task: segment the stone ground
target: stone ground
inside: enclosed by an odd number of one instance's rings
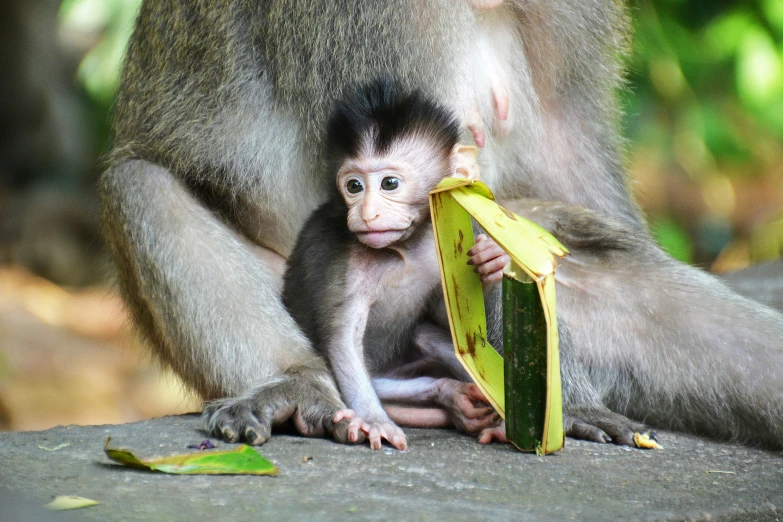
[[[133,450],[140,457],[182,453],[205,438],[198,416],[184,415],[120,425],[58,427],[47,431],[0,433],[0,520],[232,520],[520,520],[726,520],[783,521],[783,455],[666,432],[658,432],[664,450],[646,451],[568,440],[564,451],[544,457],[520,453],[506,445],[479,446],[472,438],[444,430],[407,430],[410,449],[404,453],[388,448],[375,452],[366,447],[343,446],[328,441],[279,434],[261,448],[261,452],[281,469],[276,477],[220,476],[177,476],[124,468],[109,461],[102,452],[106,436],[113,436],[113,445]],[[48,513],[39,509],[55,495],[78,495],[102,502],[98,506],[65,513]]]

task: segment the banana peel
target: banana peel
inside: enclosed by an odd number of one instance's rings
[[[279,473],[279,469],[262,456],[252,447],[245,445],[239,445],[232,450],[200,452],[150,458],[139,458],[132,452],[126,449],[111,447],[111,437],[105,441],[104,451],[108,458],[125,466],[144,470],[175,474],[243,475],[275,475]]]
[[[507,437],[519,449],[545,454],[560,450],[564,443],[560,370],[554,275],[558,258],[568,254],[568,250],[543,228],[505,209],[495,202],[493,194],[484,183],[470,179],[446,178],[430,194],[430,206],[450,327],[457,357],[494,408],[507,422]],[[543,412],[544,426],[532,427],[538,434],[536,444],[518,444],[518,437],[509,431],[509,425],[520,425],[527,414],[514,407],[508,412],[514,415],[513,423],[507,418],[506,403],[508,397],[504,358],[488,342],[483,293],[480,278],[467,263],[467,252],[475,243],[471,218],[511,257],[513,266],[524,273],[536,286],[546,327],[542,342],[546,355],[544,374],[545,390],[541,393]]]
[[[657,441],[651,437],[650,433],[643,433],[635,432],[633,435],[633,440],[637,448],[644,449],[663,449],[663,447],[657,443]]]

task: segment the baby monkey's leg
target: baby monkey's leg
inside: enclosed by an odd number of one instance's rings
[[[385,408],[390,418],[401,427],[410,428],[453,428],[454,426],[449,414],[446,410],[436,407],[427,407],[392,405],[385,405]]]
[[[498,424],[500,419],[487,402],[484,396],[475,384],[463,382],[448,378],[419,377],[414,379],[402,380],[383,378],[373,378],[373,386],[381,401],[392,402],[398,405],[411,405],[434,404],[441,407],[447,412],[452,423],[458,430],[473,434]],[[400,419],[410,427],[430,427],[431,415],[421,417],[421,423],[409,412],[398,412],[404,418]]]
[[[423,321],[417,326],[414,334],[413,345],[420,357],[412,365],[419,364],[426,365],[445,371],[450,376],[460,381],[469,382],[471,378],[457,358],[450,333],[447,329],[428,321]],[[389,377],[398,377],[399,373],[395,370],[385,376]],[[419,375],[427,375],[427,372],[420,372]],[[433,376],[433,371],[428,374]]]

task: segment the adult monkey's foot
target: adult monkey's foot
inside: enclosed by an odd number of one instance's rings
[[[657,441],[655,433],[649,430],[642,424],[631,420],[624,416],[605,409],[593,408],[570,409],[564,413],[563,420],[565,432],[569,437],[603,443],[610,443],[633,447],[649,448],[655,446],[638,444],[637,440],[644,441],[649,440],[653,442]]]
[[[355,440],[349,440],[348,431],[350,420],[334,421],[336,412],[345,408],[327,374],[310,368],[292,368],[281,376],[248,392],[244,396],[211,401],[205,405],[202,417],[210,434],[229,442],[243,441],[253,445],[261,445],[270,438],[273,427],[291,422],[301,435],[316,437],[328,436],[341,443],[361,443],[365,439],[361,432]]]
[[[571,410],[563,415],[563,423],[565,432],[568,437],[600,443],[609,443],[645,449],[659,448],[655,432],[649,430],[643,425],[611,411],[597,408],[581,408],[575,410]],[[478,443],[487,444],[493,442],[506,442],[505,422],[497,426],[483,430],[478,437]]]

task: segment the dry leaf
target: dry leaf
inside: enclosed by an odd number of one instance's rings
[[[75,496],[56,496],[54,500],[45,506],[47,509],[57,511],[70,510],[84,508],[94,506],[99,504],[99,502],[86,498]]]

